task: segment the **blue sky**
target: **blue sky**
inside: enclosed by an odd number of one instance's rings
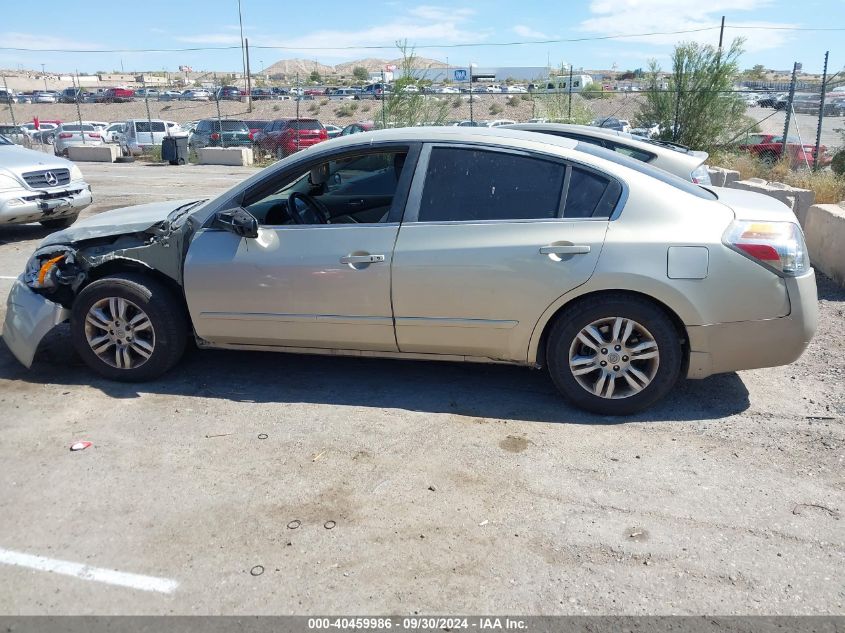
[[[394,41],[405,38],[417,46],[542,40],[684,30],[718,26],[721,15],[726,15],[726,41],[741,34],[747,38],[744,68],[758,63],[777,69],[789,69],[795,59],[802,62],[806,71],[820,72],[825,49],[831,51],[831,66],[837,71],[845,66],[845,31],[796,32],[780,30],[742,30],[748,26],[822,28],[845,27],[845,0],[577,0],[559,2],[498,0],[416,3],[393,0],[320,0],[316,2],[282,3],[272,0],[242,0],[245,35],[253,46],[285,46],[288,50],[254,49],[251,55],[253,70],[285,58],[307,58],[330,64],[364,57],[397,58]],[[111,0],[39,0],[37,15],[61,15],[61,20],[32,19],[32,6],[22,2],[5,2],[0,33],[0,47],[66,49],[70,52],[28,52],[0,50],[0,68],[40,68],[42,63],[53,72],[115,70],[174,70],[183,63],[197,70],[237,71],[241,66],[240,50],[206,50],[160,53],[83,53],[82,49],[147,49],[237,46],[239,42],[237,0],[146,0],[142,3],[118,4]],[[541,66],[565,62],[592,69],[644,67],[652,57],[667,68],[672,46],[682,38],[718,43],[718,29],[692,34],[502,47],[418,48],[416,53],[461,66],[473,62],[483,66]],[[382,50],[355,48],[363,46],[388,46]],[[332,50],[328,47],[351,47],[347,50]]]

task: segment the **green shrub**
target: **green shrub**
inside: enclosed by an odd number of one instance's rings
[[[325,98],[320,100],[320,106],[324,106],[329,104],[329,99],[325,99]]]
[[[507,106],[511,107],[515,107],[519,106],[520,100],[516,95],[512,95],[507,98],[506,101]]]
[[[841,177],[845,176],[845,148],[834,154],[831,165],[831,170],[837,175]]]
[[[488,112],[492,115],[497,115],[503,112],[505,110],[504,109],[501,105],[497,103],[493,103],[490,107]]]
[[[272,106],[273,111],[277,111],[281,110],[281,106],[277,104],[276,104]]]
[[[452,101],[451,106],[456,109],[461,107],[463,103],[463,101],[461,97],[456,95]]]
[[[315,103],[311,103],[308,108],[308,112],[312,114],[316,114],[320,112],[320,107]]]
[[[354,114],[354,110],[347,105],[343,105],[335,110],[335,115],[339,117],[349,117]]]

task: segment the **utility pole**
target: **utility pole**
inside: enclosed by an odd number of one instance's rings
[[[829,51],[826,51],[824,60],[823,77],[821,88],[817,130],[814,155],[813,171],[818,171],[820,166],[819,161],[820,144],[823,122],[825,102],[827,83],[827,74]]]
[[[243,27],[241,3],[241,0],[237,0],[240,32],[240,37],[242,52],[242,64],[244,79],[244,86],[247,87],[247,78],[248,74],[246,52],[244,42]],[[247,96],[247,103],[251,105],[251,96],[248,91]]]
[[[801,65],[799,62],[794,62],[787,105],[786,110],[783,138],[783,153],[786,154],[788,139],[788,135],[791,119],[795,89],[797,71]]]
[[[723,45],[723,39],[725,24],[725,16],[721,16],[721,25],[720,29],[718,49],[717,56],[717,70],[720,65]]]
[[[569,66],[569,83],[568,106],[568,115],[567,119],[570,124],[571,122],[571,117],[572,95],[572,91],[573,85],[572,87],[573,77],[573,67],[571,63]]]
[[[12,126],[17,127],[14,114],[14,109],[13,107],[14,99],[10,98],[9,101],[9,109],[12,121]],[[5,74],[3,76],[3,82],[6,95],[8,98],[10,94],[9,92]]]
[[[248,112],[252,113],[253,107],[251,91],[251,78],[250,69],[249,50],[248,37],[243,41],[245,42],[246,68],[247,96]]]
[[[385,71],[383,67],[381,71],[382,79],[382,107],[381,111],[382,115],[382,129],[386,129],[386,109],[387,105],[386,94]],[[376,98],[375,89],[374,91],[374,99]]]
[[[75,97],[76,106],[80,128],[80,134],[82,138],[83,144],[84,145],[88,144],[85,140],[85,133],[82,127],[81,109],[79,102],[81,94],[81,87],[79,86],[78,75],[78,71],[77,69],[75,78],[72,77],[73,85],[75,89],[80,88],[78,92],[76,92]]]

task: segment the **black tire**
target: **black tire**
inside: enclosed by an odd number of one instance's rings
[[[772,152],[765,152],[760,155],[761,162],[768,166],[774,166],[778,162],[778,158],[776,154]]]
[[[135,162],[135,158],[133,156],[129,155],[127,156],[118,156],[115,160],[116,163],[131,163]]]
[[[43,220],[39,222],[43,227],[51,230],[62,229],[66,228],[72,224],[76,220],[78,216],[69,216],[71,217],[66,217],[49,220]]]
[[[275,153],[276,160],[281,160],[286,157],[286,155],[282,147],[281,146],[277,146]]]
[[[125,273],[103,278],[93,282],[80,292],[73,304],[71,318],[71,335],[74,347],[87,365],[95,372],[109,379],[124,382],[140,382],[157,378],[174,366],[182,356],[186,345],[188,326],[187,318],[183,304],[168,288],[157,281],[141,274]],[[108,364],[94,352],[86,337],[86,318],[91,307],[98,302],[112,297],[128,300],[145,312],[151,323],[154,334],[153,352],[145,361],[135,367],[124,369]]]
[[[603,415],[629,415],[646,409],[665,396],[675,386],[680,374],[683,354],[680,335],[673,323],[661,308],[644,298],[619,294],[585,299],[576,303],[557,318],[548,337],[546,355],[549,374],[560,393],[579,408]],[[659,355],[656,372],[648,385],[640,391],[626,397],[612,399],[596,395],[585,388],[575,378],[569,364],[570,348],[581,330],[599,319],[619,317],[635,321],[648,330],[657,345]]]

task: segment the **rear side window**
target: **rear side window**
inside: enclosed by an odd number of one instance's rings
[[[595,172],[578,167],[572,167],[563,216],[569,218],[610,217],[621,195],[621,185],[617,182]]]
[[[165,132],[165,126],[164,122],[160,121],[136,121],[135,126],[137,132],[142,133],[146,133],[150,132],[150,127],[152,124],[152,132]]]
[[[548,219],[557,217],[566,168],[563,164],[515,154],[455,148],[434,148],[430,156],[418,218],[420,222]]]

